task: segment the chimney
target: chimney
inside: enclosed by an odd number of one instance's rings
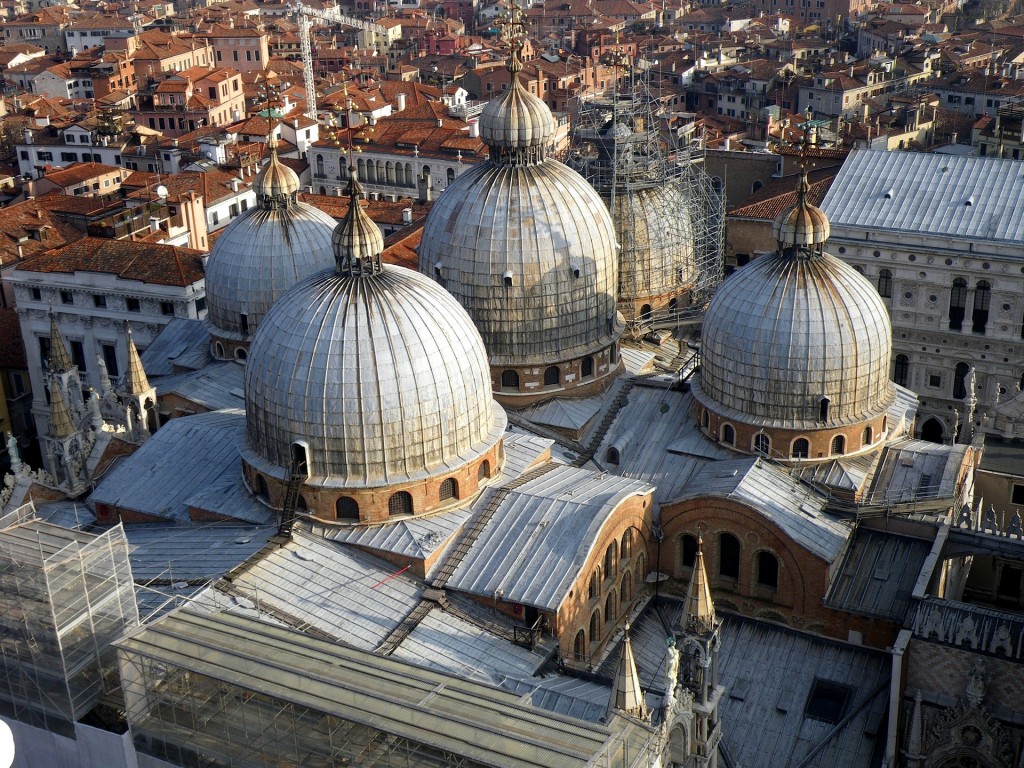
[[[469,136],[472,138],[479,138],[480,133],[479,124],[478,120],[474,120],[469,123]]]
[[[23,135],[24,143],[30,145],[34,143],[34,135],[32,129],[24,128]]]
[[[231,187],[233,192],[238,193],[240,184],[240,179],[236,178],[232,178],[231,183]]]
[[[176,137],[172,139],[172,147],[174,148],[178,148],[179,144],[178,137],[177,139]]]
[[[405,224],[411,224],[413,216],[413,210],[411,207],[407,207],[402,210],[402,222]]]
[[[160,223],[159,218],[155,216],[151,216],[149,220],[149,224],[150,232],[154,233],[160,230]]]
[[[443,118],[438,118],[437,121],[437,127],[441,128],[442,126],[443,128]]]
[[[406,95],[403,91],[397,94],[397,111],[401,112],[405,111],[406,107]]]
[[[432,201],[432,181],[429,173],[424,172],[419,175],[417,182],[418,195],[420,203],[427,203]]]

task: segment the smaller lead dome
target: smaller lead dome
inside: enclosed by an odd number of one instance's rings
[[[356,169],[350,165],[349,170],[350,179],[346,190],[350,200],[349,210],[343,220],[334,231],[332,237],[332,244],[338,269],[345,273],[361,269],[364,264],[369,266],[377,259],[384,249],[384,239],[380,229],[370,218],[360,205],[363,194],[363,190],[356,177]]]
[[[550,110],[542,100],[528,92],[519,82],[518,73],[523,68],[518,55],[518,48],[514,47],[506,68],[511,72],[511,86],[498,98],[493,100],[486,105],[479,119],[480,135],[485,144],[495,149],[520,149],[532,147],[542,147],[550,141],[555,129],[554,119]]]
[[[810,186],[805,172],[801,178],[797,191],[797,202],[795,206],[781,214],[773,223],[773,235],[781,247],[807,247],[820,245],[826,242],[830,235],[830,225],[826,214],[807,200]]]

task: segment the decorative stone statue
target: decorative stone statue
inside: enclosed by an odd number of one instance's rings
[[[10,459],[11,472],[16,475],[20,474],[23,468],[23,464],[21,460],[17,441],[11,432],[7,432],[7,448]]]

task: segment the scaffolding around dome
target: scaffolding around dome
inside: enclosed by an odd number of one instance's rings
[[[571,147],[564,161],[587,179],[599,193],[612,215],[620,248],[618,306],[627,321],[627,332],[636,337],[655,327],[667,328],[698,321],[723,277],[725,196],[703,169],[704,147],[702,135],[679,143],[662,130],[662,107],[649,90],[647,74],[630,67],[617,87],[604,97],[580,101],[573,121]],[[612,65],[627,66],[629,61],[619,57]]]

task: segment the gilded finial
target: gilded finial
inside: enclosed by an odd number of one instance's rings
[[[514,75],[523,69],[522,57],[525,35],[525,15],[518,6],[511,8],[507,16],[503,17],[499,23],[500,38],[509,48],[509,57],[506,67]]]

